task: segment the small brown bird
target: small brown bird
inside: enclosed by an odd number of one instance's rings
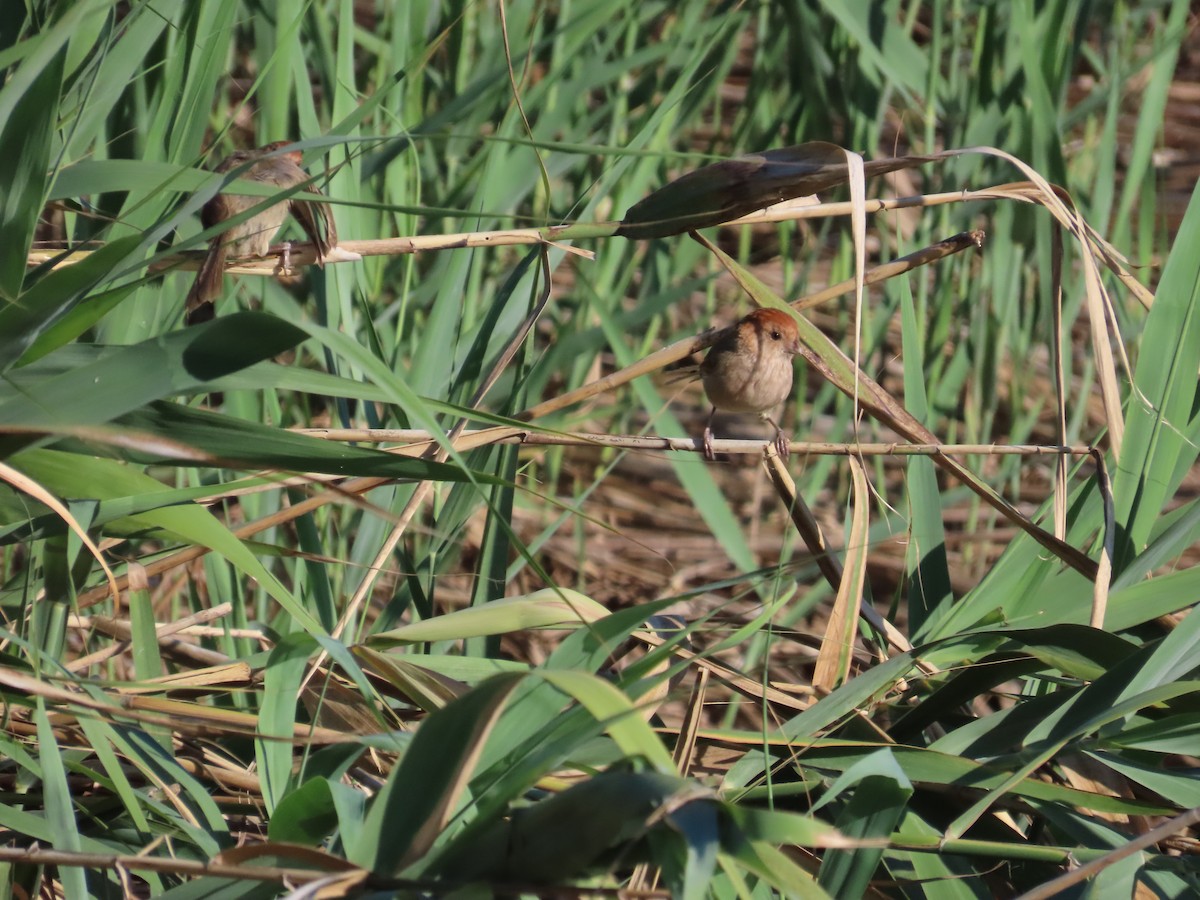
[[[318,264],[323,264],[325,257],[337,243],[336,229],[327,205],[292,199],[272,205],[211,239],[209,249],[186,299],[187,322],[190,326],[211,319],[214,311],[213,303],[220,294],[227,259],[269,256],[271,251],[271,241],[290,212],[297,220],[314,245]],[[310,176],[300,167],[302,155],[299,151],[270,155],[290,142],[275,142],[258,149],[234,152],[223,160],[213,171],[223,174],[253,162],[239,177],[285,189],[307,182]],[[200,218],[206,230],[263,202],[263,197],[232,194],[217,194],[203,206]],[[289,244],[281,249],[281,268],[287,268]],[[311,186],[306,190],[320,193]]]
[[[762,308],[750,313],[729,329],[711,348],[698,369],[706,393],[713,406],[704,430],[703,443],[704,456],[711,462],[715,457],[712,447],[712,421],[717,410],[758,413],[776,429],[775,446],[780,456],[786,458],[789,452],[787,436],[769,414],[791,395],[794,374],[793,357],[800,352],[799,332],[795,320],[788,314],[774,308]]]

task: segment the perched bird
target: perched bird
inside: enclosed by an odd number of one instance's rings
[[[758,413],[776,429],[775,445],[780,457],[788,456],[788,441],[781,428],[768,414],[791,395],[793,383],[793,357],[800,352],[799,332],[795,320],[788,314],[774,308],[761,308],[747,315],[729,329],[711,348],[698,369],[705,391],[713,407],[705,427],[703,439],[704,456],[711,462],[715,457],[712,447],[712,421],[717,410]]]
[[[268,256],[271,251],[271,242],[290,211],[314,245],[318,264],[322,264],[326,256],[337,243],[336,229],[327,205],[292,199],[269,206],[211,239],[209,249],[186,299],[188,325],[210,320],[213,315],[213,303],[221,292],[223,273],[228,259]],[[237,151],[225,158],[213,171],[226,173],[252,163],[239,177],[285,189],[307,182],[310,176],[300,167],[302,155],[298,150],[269,156],[290,142],[275,142],[255,150]],[[232,194],[217,194],[202,207],[201,218],[204,228],[208,229],[263,202],[263,197]],[[282,248],[281,267],[287,269],[289,244]],[[317,192],[313,186],[308,191]]]

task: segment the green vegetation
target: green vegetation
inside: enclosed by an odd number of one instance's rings
[[[1180,896],[1200,891],[1200,622],[1197,377],[1200,366],[1200,203],[1175,194],[1168,105],[1188,27],[1188,2],[667,2],[663,0],[317,2],[27,0],[24,15],[0,16],[0,640],[0,830],[4,896],[272,896],[321,879],[326,897],[345,893],[802,897]],[[708,409],[698,392],[654,374],[588,387],[682,339],[645,370],[698,348],[684,339],[760,305],[788,303],[974,228],[987,232],[979,254],[970,238],[802,312],[806,352],[783,424],[800,441],[787,464],[763,456],[757,422],[718,419],[718,437],[754,437],[711,466],[693,445]],[[357,261],[227,277],[214,322],[185,329],[182,305],[206,239],[197,212],[229,179],[207,173],[228,151],[294,139]],[[820,207],[794,206],[765,223],[684,230],[796,192],[795,165],[821,171]],[[724,165],[668,186],[705,165],[770,149],[763,166]],[[866,190],[834,146],[868,159]]]

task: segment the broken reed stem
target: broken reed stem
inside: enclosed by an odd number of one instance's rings
[[[104,616],[82,617],[73,613],[68,622],[68,627],[101,631],[119,642],[66,664],[67,671],[80,672],[124,652],[132,646],[133,632],[132,622]],[[155,624],[156,639],[160,644],[165,643],[174,635],[198,625],[216,620],[230,614],[234,607],[226,601],[210,609],[200,611],[171,623]],[[221,629],[218,633],[224,634],[227,629]],[[255,638],[261,638],[262,634],[255,634]]]
[[[453,443],[459,453],[496,444],[520,444],[530,446],[586,446],[615,448],[638,452],[668,451],[702,452],[701,443],[694,438],[626,435],[591,433],[533,432],[527,426],[465,430]],[[883,457],[985,455],[1002,456],[1049,456],[1062,455],[1080,457],[1094,454],[1093,448],[1078,446],[1031,445],[870,443],[863,444],[793,441],[789,443],[789,452],[801,455],[817,455]],[[291,431],[330,441],[361,443],[397,443],[385,451],[407,456],[421,456],[435,441],[428,431],[411,429],[322,429],[295,428]],[[210,502],[290,487],[300,487],[343,481],[343,476],[325,473],[306,473],[277,478],[262,484],[239,488],[214,489],[212,494],[197,498],[197,502]],[[761,455],[765,446],[761,440],[715,439],[713,449],[726,455]],[[341,490],[343,499],[349,500],[366,489],[353,482],[343,482]],[[361,479],[376,486],[387,479]],[[272,520],[271,525],[282,524],[282,520]]]
[[[951,455],[1090,456],[1095,448],[1078,445],[917,444],[892,442],[856,443],[791,441],[788,447],[792,453],[809,455],[866,456],[918,456]],[[464,440],[476,436],[495,436],[488,443],[576,446],[601,446],[633,450],[668,450],[691,451],[700,449],[697,439],[581,432],[535,432],[519,426],[465,430],[462,434]],[[364,443],[395,443],[403,446],[387,448],[397,452],[422,449],[435,439],[429,432],[417,429],[361,429],[295,428],[294,432],[330,441]],[[719,439],[713,442],[713,449],[732,454],[762,454],[764,441]],[[507,429],[507,434],[497,433]]]

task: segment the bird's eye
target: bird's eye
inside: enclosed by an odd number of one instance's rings
[[[773,330],[771,334],[772,339],[777,341],[782,339],[782,333],[778,330]]]

